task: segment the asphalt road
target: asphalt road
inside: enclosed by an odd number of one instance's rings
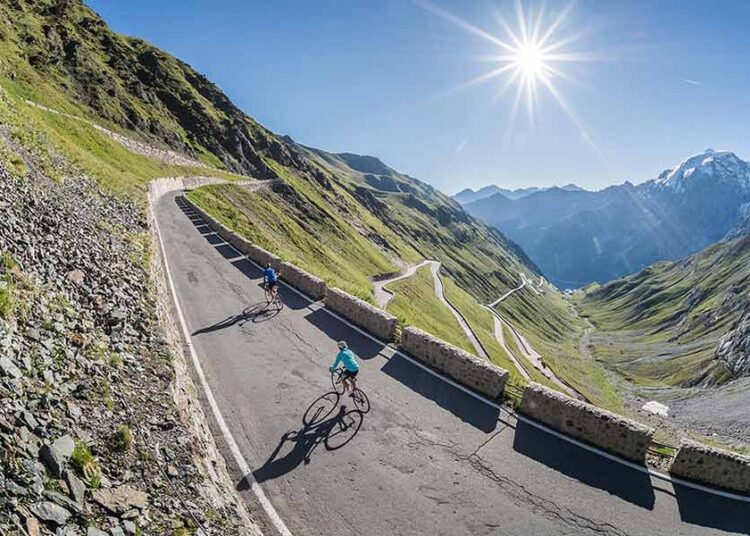
[[[191,211],[169,194],[157,203],[156,213],[176,291],[199,359],[225,421],[268,498],[294,535],[524,535],[588,534],[697,535],[750,531],[750,505],[664,482],[587,451],[530,426],[469,395],[368,338],[285,287],[280,290],[286,306],[278,315],[258,313],[263,297],[260,271],[209,230]],[[339,339],[346,339],[362,360],[361,384],[373,406],[366,415],[353,411],[350,398],[332,399],[328,371]],[[241,474],[236,483],[261,521],[265,519]],[[308,423],[316,408],[323,410],[312,425]]]

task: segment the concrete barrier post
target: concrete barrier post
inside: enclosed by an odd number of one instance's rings
[[[526,388],[518,411],[563,433],[580,439],[634,461],[644,462],[646,453],[654,434],[654,429],[616,414],[579,401],[535,383],[531,383]]]
[[[460,383],[467,386],[492,398],[498,398],[502,393],[508,378],[508,371],[452,345],[417,328],[409,326],[403,329],[400,346],[403,351],[445,373]]]
[[[326,306],[338,313],[358,326],[363,328],[384,341],[389,342],[394,340],[397,318],[372,305],[337,288],[328,288],[325,295]]]
[[[710,447],[687,439],[683,439],[678,450],[669,467],[669,473],[687,479],[706,483],[712,485],[744,493],[750,493],[750,457],[740,455],[726,450]]]

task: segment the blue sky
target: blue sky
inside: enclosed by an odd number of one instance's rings
[[[409,0],[250,1],[246,0],[86,0],[116,31],[144,38],[184,60],[218,84],[241,108],[273,131],[291,136],[299,142],[324,149],[376,155],[392,167],[428,182],[449,193],[494,182],[504,187],[560,185],[571,182],[594,189],[626,180],[640,182],[708,147],[733,150],[741,157],[750,160],[750,36],[745,21],[750,20],[750,2],[723,1],[578,1],[556,36],[582,35],[564,51],[594,53],[598,60],[559,65],[573,80],[555,78],[553,82],[577,117],[576,125],[548,93],[540,92],[533,125],[523,108],[510,123],[515,88],[511,87],[500,99],[494,98],[505,77],[454,92],[447,91],[497,66],[486,58],[499,53],[498,47]],[[493,14],[494,10],[515,21],[513,1],[475,2],[434,0],[435,4],[506,42],[509,38]],[[570,3],[547,1],[546,11],[550,20]],[[521,2],[526,11],[538,9],[539,2]],[[589,136],[591,144],[581,135],[581,126]]]

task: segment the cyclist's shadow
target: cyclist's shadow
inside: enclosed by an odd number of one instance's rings
[[[351,441],[358,432],[363,422],[364,414],[356,409],[349,410],[344,404],[335,411],[341,396],[334,392],[324,394],[309,406],[303,418],[303,426],[297,430],[286,432],[281,438],[279,443],[264,465],[252,474],[259,483],[285,475],[302,464],[308,464],[315,449],[322,443],[327,451],[337,450]],[[293,443],[292,450],[282,457],[277,458],[286,443]],[[240,491],[247,488],[247,482],[244,478],[239,487]]]
[[[262,301],[245,308],[241,313],[230,316],[210,326],[208,326],[200,329],[190,334],[194,336],[218,331],[236,326],[241,327],[249,322],[256,323],[261,323],[270,320],[279,314],[281,308],[273,307],[265,301]]]

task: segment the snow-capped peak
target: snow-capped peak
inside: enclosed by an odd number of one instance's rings
[[[750,164],[737,157],[732,151],[719,151],[708,148],[705,152],[688,158],[675,167],[662,172],[656,180],[656,184],[664,188],[668,188],[678,193],[684,192],[689,182],[701,178],[709,178],[715,181],[732,182],[738,184],[743,191],[750,192]]]

